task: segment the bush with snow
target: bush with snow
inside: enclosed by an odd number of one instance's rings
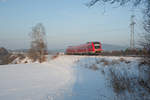
[[[108,84],[114,91],[114,92],[116,95],[117,100],[146,100],[150,99],[150,76],[149,69],[150,67],[143,65],[143,67],[139,67],[139,58],[129,57],[111,57],[107,56],[109,57],[86,57],[82,59],[78,62],[82,68],[83,67],[88,68],[94,70],[99,70],[104,76],[107,80],[109,84]]]

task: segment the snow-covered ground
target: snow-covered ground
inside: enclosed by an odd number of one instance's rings
[[[119,77],[122,76],[133,78],[135,78],[139,76],[139,74],[145,75],[143,73],[139,72],[138,65],[138,59],[140,58],[128,57],[112,57],[90,56],[70,56],[64,55],[58,57],[54,59],[41,64],[38,63],[22,64],[0,65],[0,100],[120,100],[123,98],[118,97],[118,94],[115,92],[113,87],[111,83],[112,82],[110,70],[116,72]],[[123,91],[127,94],[129,93],[127,90]],[[134,94],[135,97],[139,94]],[[24,59],[23,63],[26,60]],[[121,96],[123,95],[119,94]]]
[[[46,63],[38,64],[40,63],[26,64],[20,64],[8,65],[4,65],[0,66],[0,100],[58,100],[63,99],[64,93],[71,93],[71,89],[74,82],[74,79],[72,67],[69,67],[74,63],[68,58],[69,59],[57,58],[59,59],[55,60]]]

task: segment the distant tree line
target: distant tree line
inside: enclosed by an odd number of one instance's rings
[[[118,50],[108,51],[104,51],[99,55],[108,56],[136,56],[143,57],[147,55],[148,53],[149,52],[145,49],[128,49],[124,50]]]

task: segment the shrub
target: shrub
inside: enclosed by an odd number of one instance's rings
[[[8,50],[4,48],[0,48],[0,62],[1,60],[0,65],[8,64],[11,63],[14,59],[11,58],[12,54],[7,51]]]
[[[6,54],[8,55],[3,56],[2,61],[2,66],[4,64],[8,64],[12,62],[13,59],[8,58],[12,55],[10,54]]]
[[[2,57],[9,54],[9,53],[6,49],[2,47],[1,49],[0,47],[0,57]]]

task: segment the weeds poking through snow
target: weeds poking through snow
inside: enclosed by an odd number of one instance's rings
[[[104,76],[105,72],[105,71],[102,69],[101,71]]]
[[[98,64],[102,61],[100,59],[95,58],[96,64]]]
[[[107,61],[103,63],[104,66],[108,66],[110,64],[109,61]]]
[[[57,54],[53,56],[52,57],[51,59],[53,60],[57,58],[58,58],[59,55]]]
[[[118,59],[121,61],[119,62],[123,62],[127,61],[123,58]]]
[[[150,100],[150,88],[149,81],[150,83],[149,78],[148,80],[144,74],[146,74],[141,72],[143,69],[141,70],[138,71],[140,71],[139,75],[135,75],[134,77],[134,73],[133,75],[129,70],[123,70],[122,68],[122,72],[117,68],[110,67],[109,70],[110,84],[112,87],[117,96],[117,100],[122,100],[122,98],[124,98],[123,100]],[[143,74],[140,74],[141,73]],[[129,75],[130,74],[132,75]]]
[[[111,65],[119,64],[120,62],[117,60],[112,60],[111,63]]]
[[[127,64],[131,62],[129,61],[128,61],[123,58],[121,58],[118,60],[113,59],[112,61],[105,60],[104,58],[99,61],[102,62],[104,66],[113,65],[120,64],[120,62],[123,62]]]
[[[100,61],[101,62],[106,62],[107,60],[106,61],[103,57]]]
[[[103,66],[114,65],[119,64],[121,63],[117,60],[114,60],[110,61],[103,59],[102,59],[99,61],[103,63]]]
[[[89,67],[89,68],[95,71],[98,70],[99,70],[99,69],[96,64],[94,64]]]
[[[150,80],[146,81],[145,81],[142,79],[138,81],[139,85],[143,87],[146,91],[150,93],[150,85],[149,87]]]
[[[109,61],[108,61],[103,58],[100,60],[101,64],[102,62],[104,66],[108,66],[110,64]]]
[[[138,81],[139,85],[144,88],[147,92],[149,92],[150,95],[150,67],[149,66],[145,66],[141,65],[139,67],[140,75],[140,79]]]
[[[126,60],[123,58],[118,59],[121,61],[119,62],[125,62],[127,64],[131,62]]]
[[[131,87],[130,83],[131,83],[129,78],[118,75],[113,69],[108,70],[110,71],[111,83],[115,93],[119,94],[120,93],[126,90],[129,90],[127,91],[131,92]]]
[[[127,64],[131,63],[131,61],[125,61],[126,65]]]

